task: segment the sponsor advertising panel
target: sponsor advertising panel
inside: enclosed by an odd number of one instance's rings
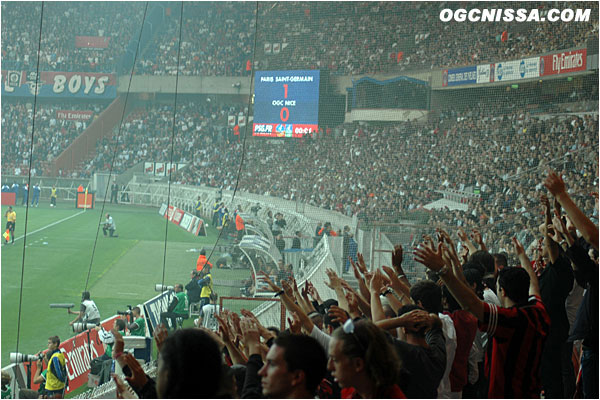
[[[454,86],[468,84],[472,84],[476,83],[477,77],[477,70],[475,66],[466,67],[444,70],[443,75],[443,86]]]
[[[545,76],[558,74],[562,74],[586,70],[587,64],[587,48],[573,51],[556,53],[540,57],[540,63],[539,68],[541,76]]]
[[[495,81],[500,82],[509,81],[539,77],[540,65],[540,57],[533,57],[535,58],[530,58],[505,62],[496,63],[495,74]]]

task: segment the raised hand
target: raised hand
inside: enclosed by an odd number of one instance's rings
[[[244,344],[248,347],[251,343],[254,344],[260,344],[260,334],[259,329],[254,321],[250,318],[243,317],[240,321],[240,329]]]
[[[512,240],[515,252],[515,253],[519,258],[523,256],[526,256],[525,250],[523,246],[518,240],[516,237],[513,237]]]
[[[137,390],[141,390],[149,380],[145,373],[142,367],[132,354],[128,353],[123,353],[119,358],[119,363],[123,369],[123,365],[127,365],[131,372],[131,376],[125,378],[127,382],[131,385],[131,387]]]
[[[329,268],[326,268],[326,273],[329,279],[329,282],[325,282],[327,286],[334,290],[341,285],[340,280],[336,272]]]
[[[281,283],[282,288],[285,294],[293,300],[295,299],[294,292],[294,291],[289,281],[287,280],[282,280]]]
[[[478,229],[474,229],[473,228],[471,237],[473,238],[474,242],[480,245],[480,246],[484,246],[482,236]]]
[[[348,291],[345,295],[348,305],[349,309],[348,311],[352,314],[359,314],[358,295],[353,291]]]
[[[133,392],[130,386],[127,385],[120,377],[113,373],[111,375],[116,385],[116,398],[121,399],[134,399],[139,398]]]
[[[387,276],[390,282],[390,286],[398,293],[403,293],[403,286],[405,286],[400,280],[395,273],[395,272],[391,267],[387,266],[382,266],[382,268],[384,272]]]
[[[403,250],[402,245],[398,244],[394,246],[394,249],[392,253],[392,265],[396,270],[398,274],[403,274],[402,266],[403,256]]]
[[[357,264],[362,274],[365,274],[367,271],[366,263],[365,262],[362,253],[357,253],[357,259],[358,263]]]
[[[370,282],[370,289],[371,293],[375,293],[379,294],[384,286],[383,277],[382,272],[378,269],[376,270],[375,270],[372,278]]]
[[[262,271],[258,271],[258,273],[257,274],[262,276],[262,278],[267,284],[273,292],[280,292],[282,289],[278,286],[273,283],[268,274],[265,273],[267,272]]]
[[[469,240],[467,236],[467,235],[462,227],[460,227],[457,232],[458,236],[461,241],[465,242]]]
[[[216,318],[219,325],[219,334],[225,343],[232,343],[234,342],[234,338],[232,336],[227,322],[222,318],[219,315],[215,314],[215,318]]]
[[[255,315],[250,311],[245,309],[241,309],[241,314],[245,317],[251,320],[253,320],[257,327],[259,331],[261,336],[266,340],[276,336],[272,331],[270,331],[263,326]]]
[[[419,262],[435,272],[439,271],[444,265],[444,261],[442,257],[441,247],[441,243],[438,243],[437,251],[432,249],[431,247],[425,246],[421,248],[415,248],[415,261]]]
[[[359,268],[355,262],[349,256],[349,260],[353,270],[353,273],[355,277],[357,280],[361,280],[363,279],[360,271]]]
[[[159,353],[161,349],[168,336],[168,332],[164,324],[159,324],[154,331],[154,334],[153,334],[156,345]],[[116,348],[113,348],[113,355],[114,353]]]
[[[561,176],[551,169],[548,170],[548,175],[544,182],[544,185],[552,195],[556,197],[566,192],[566,187],[564,182]]]
[[[334,305],[332,305],[329,309],[328,315],[329,314],[331,318],[332,316],[332,322],[338,322],[342,325],[349,317],[346,311],[339,307]]]
[[[287,320],[290,328],[289,328],[292,333],[296,334],[300,334],[302,325],[299,317],[297,313],[293,311],[291,320],[288,316]]]

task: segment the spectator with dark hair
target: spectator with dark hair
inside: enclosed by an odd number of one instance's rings
[[[441,328],[443,324],[436,314],[426,312],[420,306],[409,304],[401,307],[398,311],[398,317],[378,321],[377,326],[383,329],[402,328],[405,340],[394,340],[394,346],[402,363],[403,368],[399,385],[408,398],[438,398],[438,387],[444,375],[446,367],[446,355],[445,340]]]
[[[574,324],[571,328],[568,341],[582,340],[581,373],[581,385],[584,398],[598,398],[598,384],[595,378],[598,374],[598,263],[597,259],[598,237],[598,228],[583,212],[574,202],[569,195],[562,177],[550,170],[544,184],[557,201],[566,211],[568,218],[567,222],[572,222],[573,226],[570,232],[558,211],[552,221],[553,228],[563,239],[559,243],[572,265],[574,277],[578,285],[586,289],[582,301],[579,306]],[[577,232],[581,233],[581,237],[577,238]]]
[[[454,359],[449,377],[451,386],[452,398],[462,398],[462,392],[468,381],[468,364],[471,351],[475,339],[478,326],[476,318],[466,310],[462,310],[446,286],[442,286],[442,295],[447,308],[444,314],[449,315],[452,319],[456,331],[457,345]]]
[[[266,362],[257,374],[262,377],[261,381],[263,395],[270,398],[313,398],[320,383],[325,376],[327,361],[327,357],[324,350],[316,340],[306,335],[292,334],[280,334],[274,341],[266,356]]]
[[[186,294],[183,290],[183,285],[178,283],[174,285],[174,295],[168,308],[167,311],[161,313],[160,316],[161,323],[168,329],[177,329],[177,318],[187,318],[189,310],[189,302],[188,298]],[[170,320],[171,324],[168,324],[167,320]]]
[[[190,304],[194,303],[198,303],[200,300],[200,296],[202,288],[198,285],[198,281],[202,272],[195,270],[191,270],[191,280],[187,283],[185,287],[188,298]]]
[[[454,360],[457,344],[457,335],[452,318],[443,314],[442,295],[442,290],[436,283],[430,280],[424,280],[417,283],[410,288],[410,296],[415,303],[425,309],[427,312],[437,314],[442,322],[442,330],[444,334],[446,353],[446,366],[443,377],[438,388],[438,396],[442,397],[446,397],[450,396],[451,388],[449,376]]]
[[[225,380],[225,366],[222,361],[220,347],[210,334],[200,329],[180,329],[167,337],[159,348],[159,360],[156,381],[147,375],[132,354],[123,352],[124,343],[121,335],[113,330],[115,338],[115,344],[113,356],[122,368],[128,367],[131,372],[131,376],[125,378],[140,398],[219,398],[223,392],[228,392],[222,386]],[[117,384],[117,394],[122,395],[127,389],[119,377],[113,375]]]
[[[329,359],[327,367],[342,389],[342,398],[407,398],[397,384],[402,364],[392,346],[386,338],[385,334],[370,321],[362,320],[355,322],[348,318],[342,327],[338,327],[333,333],[329,346]]]
[[[496,271],[500,271],[508,266],[508,262],[506,253],[502,252],[503,253],[496,253],[492,254],[492,255],[494,259],[494,266]]]
[[[132,322],[126,326],[129,331],[130,335],[135,336],[146,336],[146,325],[144,317],[141,314],[141,308],[137,306],[132,308],[132,316],[131,314]]]

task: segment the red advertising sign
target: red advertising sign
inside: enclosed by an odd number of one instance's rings
[[[93,111],[63,110],[57,110],[56,114],[56,118],[60,120],[86,121],[90,120],[94,113]]]
[[[178,208],[175,208],[172,215],[171,220],[174,223],[178,225],[179,225],[184,214],[184,211]]]
[[[169,205],[167,211],[165,215],[165,219],[166,218],[170,221],[172,221],[173,216],[175,208],[173,206]]]
[[[111,37],[101,36],[75,36],[75,46],[79,48],[106,49],[110,43]]]
[[[59,347],[60,351],[65,355],[67,372],[69,380],[66,392],[67,394],[75,390],[84,385],[87,385],[91,359],[101,356],[104,352],[103,345],[100,341],[96,330],[93,329],[83,332],[61,343]],[[100,323],[107,330],[113,329],[114,321],[120,317],[116,315]],[[31,363],[31,376],[33,377],[37,369],[36,363]],[[31,383],[31,388],[36,391],[40,385]],[[88,339],[88,332],[89,334],[89,342]]]
[[[586,70],[587,66],[587,49],[581,49],[579,50],[556,53],[540,57],[540,76],[569,73]]]

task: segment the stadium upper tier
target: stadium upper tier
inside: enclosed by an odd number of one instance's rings
[[[550,22],[510,23],[505,22],[481,23],[445,23],[438,18],[442,8],[460,8],[462,3],[380,2],[287,2],[271,3],[237,2],[185,2],[181,35],[180,74],[196,76],[242,76],[248,74],[253,59],[257,69],[328,69],[339,75],[370,74],[457,66],[504,59],[512,59],[562,49],[585,45],[587,40],[598,35],[598,4],[590,2],[553,3],[551,7],[547,2],[526,3],[529,9],[538,8],[543,14],[550,8],[591,8],[591,21],[574,23]],[[127,50],[134,53],[144,17],[145,2],[56,2],[45,4],[42,30],[40,71],[49,71],[130,73],[130,68],[117,69]],[[180,3],[150,3],[146,15],[147,29],[137,55],[134,74],[173,75],[177,70],[180,29]],[[2,69],[30,69],[36,66],[41,7],[36,3],[8,2],[2,4]],[[519,2],[485,3],[485,8],[518,8]]]

